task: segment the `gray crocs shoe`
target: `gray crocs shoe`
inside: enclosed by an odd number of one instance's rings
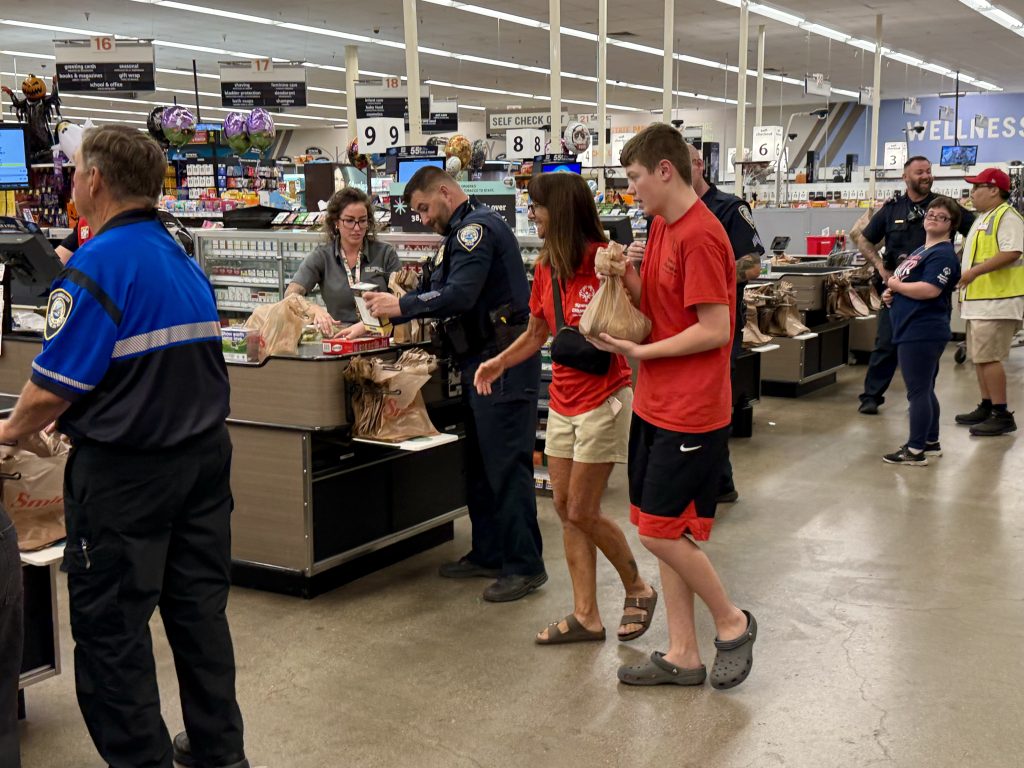
[[[703,685],[707,675],[705,666],[688,669],[680,668],[666,661],[662,653],[655,651],[651,655],[649,660],[645,664],[620,667],[618,671],[618,679],[623,683],[630,685],[649,685],[671,684],[687,686]]]
[[[720,690],[732,688],[743,682],[749,675],[753,661],[752,650],[757,634],[757,623],[752,614],[744,610],[748,621],[747,630],[734,640],[722,641],[715,639],[714,643],[717,649],[717,653],[711,672],[711,686]]]

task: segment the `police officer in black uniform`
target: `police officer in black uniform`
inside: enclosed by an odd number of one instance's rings
[[[11,417],[0,425],[0,442],[11,443],[53,423],[73,441],[65,473],[66,554],[78,702],[97,750],[110,768],[172,768],[172,762],[203,768],[249,768],[243,750],[243,724],[236,698],[233,648],[225,612],[229,586],[231,493],[229,476],[232,448],[225,424],[229,403],[229,388],[212,288],[201,270],[160,222],[153,205],[161,191],[166,164],[163,151],[151,138],[128,127],[114,126],[89,130],[77,154],[73,198],[96,232],[53,283],[48,304],[43,346]],[[148,622],[158,605],[174,658],[186,731],[172,743],[162,717]]]
[[[519,336],[528,322],[530,290],[516,236],[500,216],[465,193],[453,178],[438,168],[422,168],[411,178],[404,191],[404,201],[423,223],[444,237],[435,257],[426,267],[422,289],[399,298],[387,293],[364,293],[371,312],[380,317],[437,318],[440,342],[461,368],[467,435],[467,497],[472,526],[472,550],[458,561],[441,566],[440,575],[453,578],[483,576],[498,579],[484,591],[484,599],[497,603],[519,599],[546,582],[533,479],[533,457],[540,372],[540,355],[508,370],[494,385],[492,396],[480,396],[472,383],[478,364],[502,351]]]
[[[737,314],[732,353],[732,366],[734,371],[736,358],[742,349],[742,331],[746,321],[746,312],[743,297],[747,282],[760,273],[762,256],[766,250],[755,227],[750,206],[742,198],[722,191],[705,178],[705,167],[700,150],[690,143],[693,188],[702,201],[722,224],[727,234],[736,259],[737,301]],[[734,502],[739,498],[734,482],[731,462],[727,454],[720,483],[717,502],[722,503]]]
[[[851,235],[864,257],[876,270],[876,288],[881,294],[884,283],[902,261],[925,243],[926,235],[923,223],[926,210],[935,196],[931,191],[933,180],[930,161],[922,156],[914,156],[905,161],[903,177],[906,185],[906,193],[886,202],[861,231],[852,230]],[[888,307],[883,306],[877,314],[877,330],[874,348],[871,354],[858,410],[863,414],[874,415],[885,400],[884,395],[898,367],[897,349],[892,342],[892,331]],[[964,235],[968,233],[974,220],[974,214],[961,208],[962,217],[959,232]],[[878,246],[884,242],[885,250],[884,257],[879,254]]]

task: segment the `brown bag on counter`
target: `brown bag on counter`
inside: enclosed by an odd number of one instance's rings
[[[848,318],[865,317],[871,314],[868,306],[851,282],[851,276],[847,273],[828,274],[825,284],[827,293],[826,307],[829,315]]]
[[[596,338],[603,332],[614,338],[628,340],[640,344],[651,334],[651,321],[634,306],[622,278],[618,276],[605,277],[580,319],[579,330],[585,337]]]
[[[62,436],[56,434],[46,435],[41,433],[21,440],[18,446],[0,446],[0,471],[3,475],[2,502],[17,531],[21,551],[31,551],[45,548],[66,537],[64,509],[64,472],[70,446]]]
[[[389,278],[388,287],[393,294],[400,298],[409,292],[415,290],[419,287],[421,278],[420,272],[411,265],[405,265],[398,271],[391,274]],[[396,343],[414,343],[424,340],[423,321],[419,319],[414,319],[395,326],[393,336]]]
[[[293,294],[274,304],[258,307],[246,321],[245,326],[259,334],[259,347],[258,358],[261,363],[269,356],[277,354],[297,354],[299,344],[305,325],[313,319],[310,310],[310,304],[305,298]]]
[[[771,336],[762,332],[758,326],[758,308],[752,304],[747,304],[746,311],[746,322],[742,330],[742,345],[748,347],[761,345],[771,341]]]
[[[414,438],[439,434],[429,418],[421,391],[438,365],[436,357],[421,349],[408,349],[393,363],[386,363],[379,358],[358,357],[353,359],[345,373],[354,413],[353,436],[389,442],[400,442]]]

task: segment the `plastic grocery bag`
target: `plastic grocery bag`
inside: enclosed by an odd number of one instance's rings
[[[48,435],[40,433],[21,440],[17,446],[0,446],[0,472],[3,476],[2,502],[18,533],[19,547],[23,552],[45,548],[66,537],[63,488],[65,467],[70,447],[65,438],[56,434]]]
[[[389,442],[400,442],[414,438],[439,434],[429,418],[421,391],[437,366],[437,358],[418,348],[405,351],[395,363],[386,363],[379,358],[358,357],[353,359],[345,373],[355,418],[352,430],[353,436]]]
[[[277,354],[297,354],[299,342],[305,325],[313,320],[309,302],[302,297],[294,294],[272,305],[258,307],[246,322],[244,326],[259,333],[259,343],[258,358],[261,363],[269,356]]]

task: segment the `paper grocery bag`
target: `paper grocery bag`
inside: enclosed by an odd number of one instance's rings
[[[614,338],[628,340],[640,344],[649,336],[652,322],[633,305],[622,278],[618,276],[605,277],[600,286],[581,317],[579,324],[580,333],[589,338],[598,338],[603,332]]]
[[[305,324],[312,321],[309,302],[302,297],[294,294],[272,305],[258,307],[246,321],[245,326],[259,333],[259,348],[258,358],[261,363],[269,356],[277,354],[297,354],[299,344]]]
[[[15,447],[3,447],[0,457],[0,471],[5,477],[0,498],[18,533],[19,547],[23,552],[42,549],[66,537],[63,494],[64,474],[69,447],[66,441],[55,435],[30,436]]]
[[[439,434],[429,418],[421,391],[437,365],[437,358],[421,349],[409,349],[394,363],[386,363],[379,358],[358,357],[352,360],[344,376],[349,383],[354,415],[353,436],[389,442],[400,442],[414,438]]]

